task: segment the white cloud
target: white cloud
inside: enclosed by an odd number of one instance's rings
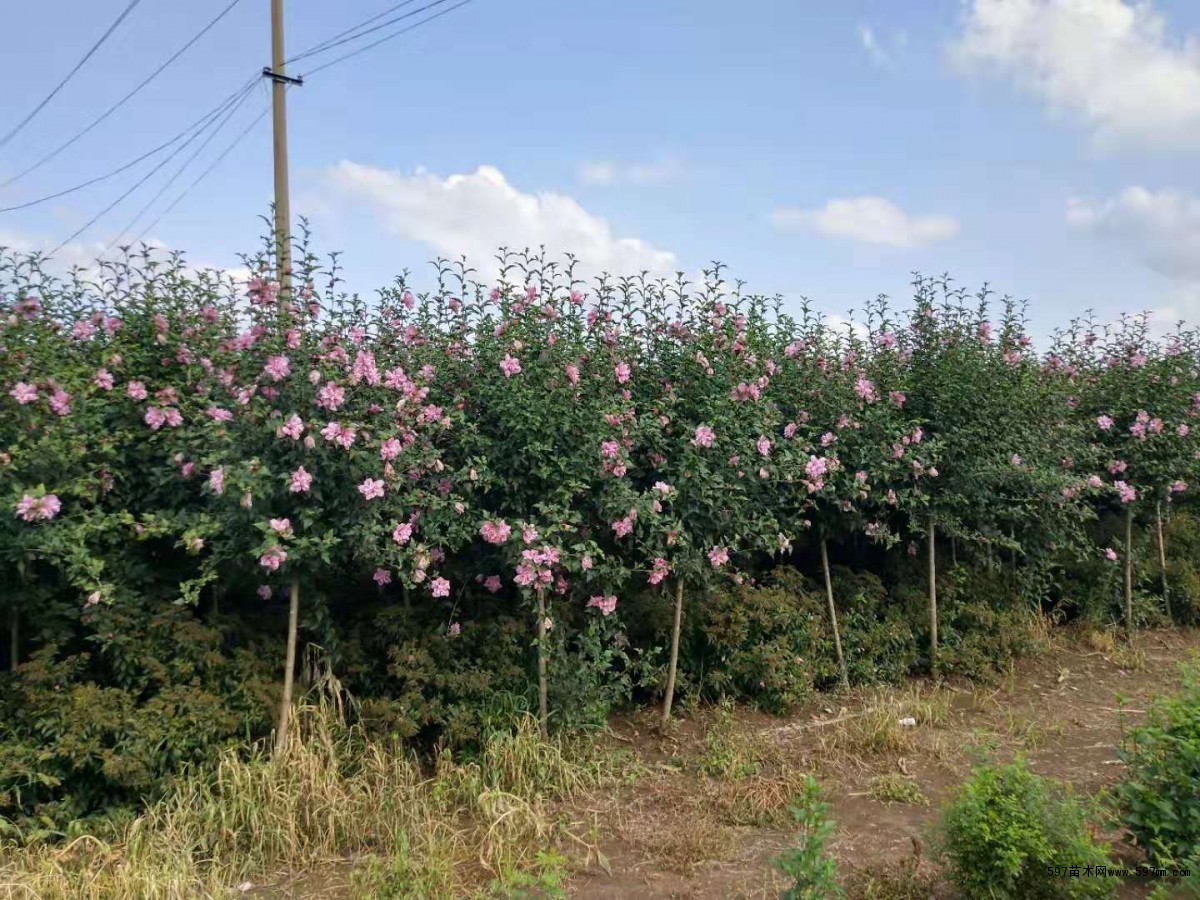
[[[950,217],[937,215],[912,216],[885,198],[873,195],[852,198],[831,200],[819,209],[780,208],[771,215],[775,226],[781,230],[812,229],[826,235],[860,242],[906,248],[918,247],[955,237],[959,230],[958,222]]]
[[[1039,97],[1055,111],[1069,111],[1087,122],[1102,142],[1133,142],[1160,147],[1200,146],[1200,34],[1178,39],[1169,34],[1166,21],[1150,1],[1133,3],[1122,0],[970,0],[962,34],[952,49],[952,57],[967,70],[987,70],[1010,79]]]
[[[579,177],[585,184],[602,186],[615,185],[626,185],[643,186],[659,184],[677,180],[685,174],[685,166],[677,160],[669,159],[654,163],[626,163],[611,161],[589,161],[582,164],[579,169]]]
[[[1168,329],[1181,318],[1195,324],[1200,317],[1200,196],[1176,190],[1153,190],[1132,185],[1113,197],[1099,201],[1076,198],[1068,200],[1067,221],[1072,227],[1125,244],[1147,266],[1171,280],[1172,286],[1161,305],[1151,312],[1156,330]]]
[[[495,274],[494,255],[501,246],[516,250],[544,246],[552,254],[571,252],[579,258],[581,274],[592,275],[604,270],[615,274],[633,274],[644,270],[667,276],[678,268],[675,255],[637,238],[615,236],[608,221],[585,210],[574,198],[555,192],[523,193],[511,185],[497,168],[481,165],[474,173],[453,175],[443,178],[423,170],[407,174],[344,161],[326,171],[325,190],[337,203],[364,203],[381,216],[386,229],[400,239],[421,242],[448,258],[464,255],[485,279]]]
[[[887,66],[891,60],[890,55],[881,47],[872,27],[864,25],[859,27],[859,39],[868,56],[876,66]]]
[[[1173,280],[1200,283],[1200,196],[1172,190],[1153,191],[1139,186],[1126,187],[1115,197],[1100,201],[1075,198],[1068,201],[1067,220],[1073,227],[1120,241],[1131,246],[1148,266]]]

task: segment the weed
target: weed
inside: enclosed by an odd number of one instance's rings
[[[913,778],[894,773],[890,773],[873,778],[867,792],[874,799],[880,802],[927,806],[930,802]]]

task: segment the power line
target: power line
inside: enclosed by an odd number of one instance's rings
[[[142,0],[131,0],[125,8],[99,39],[46,97],[0,140],[0,149],[4,146],[30,122],[60,91],[83,66]]]
[[[139,242],[222,162],[268,113],[270,109],[269,104],[264,106],[257,116],[213,161],[204,171],[159,214],[135,239]]]
[[[411,18],[449,1],[447,0],[434,0],[423,6],[363,30],[351,29],[357,33],[342,37],[338,40],[331,39],[327,41],[317,49],[312,49],[293,58],[290,62],[295,62],[326,51],[356,40],[383,29],[400,21]]]
[[[425,19],[394,32],[327,62],[306,73],[307,77],[360,54],[394,38],[414,30],[436,19],[472,2],[472,0],[461,0],[451,6],[431,15]],[[438,2],[445,2],[445,0],[438,0]]]
[[[371,17],[345,30],[334,35],[287,60],[288,64],[313,55],[329,48],[332,43],[380,19],[401,8],[412,4],[415,0],[404,0]]]
[[[39,168],[56,157],[98,126],[148,85],[222,20],[242,0],[232,0],[229,4],[222,10],[197,33],[136,86],[77,133],[59,146],[44,155],[29,167],[0,183],[0,187],[6,187]]]
[[[184,142],[117,198],[64,240],[51,251],[50,255],[56,253],[84,232],[141,186],[181,152],[216,120],[229,104],[227,102],[215,115],[208,117],[202,126],[191,133]],[[253,82],[235,96],[238,102],[253,90]]]
[[[253,88],[245,92],[230,108],[223,118],[178,169],[168,178],[154,195],[138,212],[133,218],[109,244],[105,249],[105,253],[116,245],[125,234],[131,230],[141,218],[158,200],[208,146],[252,94]]]
[[[71,194],[120,174],[178,142],[210,119],[220,115],[230,103],[241,97],[244,92],[252,87],[258,79],[257,74],[212,110],[168,140],[119,167],[69,188],[9,207],[0,208],[0,213],[17,211],[41,204],[57,198]]]

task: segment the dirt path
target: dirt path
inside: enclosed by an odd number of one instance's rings
[[[1200,650],[1200,633],[1156,632],[1140,634],[1133,649],[1099,634],[1070,630],[1057,634],[1046,653],[1020,661],[996,686],[911,684],[901,689],[823,697],[811,708],[787,720],[723,709],[696,712],[666,737],[657,734],[649,711],[614,723],[620,740],[632,748],[647,773],[620,791],[599,793],[565,812],[598,828],[608,871],[595,863],[572,880],[571,896],[584,898],[720,898],[777,896],[779,883],[768,861],[790,841],[788,801],[805,771],[815,773],[825,789],[838,828],[833,850],[858,895],[894,898],[947,896],[928,858],[929,832],[939,808],[978,759],[1027,754],[1035,771],[1058,778],[1093,796],[1122,773],[1114,752],[1121,735],[1121,719],[1139,719],[1151,698],[1178,684],[1177,663]],[[1123,896],[1144,897],[1146,889],[1130,885]],[[916,726],[898,724],[911,715]]]

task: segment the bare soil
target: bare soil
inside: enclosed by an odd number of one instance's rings
[[[1045,653],[1018,661],[995,685],[914,683],[888,692],[857,691],[818,697],[817,703],[784,720],[742,710],[700,710],[661,735],[653,711],[640,712],[612,723],[619,738],[633,747],[647,773],[622,790],[593,797],[579,808],[604,825],[601,847],[607,866],[592,865],[574,878],[571,895],[580,898],[725,898],[778,896],[780,882],[769,860],[789,844],[788,790],[805,771],[817,775],[838,827],[832,849],[855,897],[950,897],[931,858],[930,833],[940,808],[976,762],[1023,753],[1038,773],[1058,778],[1093,797],[1122,776],[1115,751],[1125,727],[1141,718],[1153,696],[1168,692],[1178,684],[1177,664],[1200,651],[1200,632],[1139,633],[1132,648],[1112,636],[1070,630],[1055,633]],[[895,799],[884,787],[896,784],[915,788],[905,800]],[[1151,885],[1127,885],[1122,897],[1145,897]],[[927,719],[909,728],[897,723],[907,716]],[[1118,848],[1134,864],[1138,857],[1128,846]]]

